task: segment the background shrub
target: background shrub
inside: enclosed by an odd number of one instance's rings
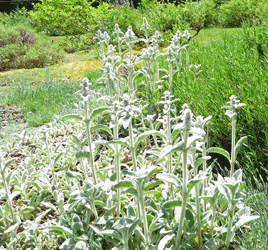
[[[62,51],[59,47],[51,43],[51,40],[43,35],[36,32],[31,26],[28,19],[24,19],[23,23],[19,23],[21,19],[14,17],[6,18],[8,17],[2,14],[0,24],[0,71],[16,68],[25,68],[42,67],[47,64],[54,63],[58,62],[63,56]],[[19,14],[15,12],[14,16],[18,16]]]
[[[199,1],[195,2],[191,1],[186,2],[183,15],[183,19],[187,22],[188,22],[190,26],[193,26],[197,24],[201,26],[202,27],[207,27],[213,25],[217,25],[218,23],[218,14],[216,9],[217,5],[217,3],[213,0],[202,0],[204,1]]]
[[[219,7],[220,14],[219,21],[223,27],[234,27],[241,26],[242,22],[247,19],[250,20],[256,19],[255,13],[257,8],[258,2],[257,0],[230,0]]]
[[[90,14],[90,3],[86,0],[42,0],[41,2],[34,5],[34,11],[30,11],[29,14],[31,18],[33,23],[36,25],[38,30],[44,32],[49,35],[53,36],[60,35],[77,35],[86,33],[85,27],[88,22]]]
[[[166,3],[162,4],[156,0],[151,1],[147,0],[142,0],[139,5],[138,9],[142,16],[147,18],[148,22],[151,26],[151,30],[152,34],[157,30],[161,33],[162,37],[165,41],[169,41],[173,34],[178,30],[182,30],[187,29],[188,25],[187,21],[183,19],[184,5],[176,5],[173,3]]]

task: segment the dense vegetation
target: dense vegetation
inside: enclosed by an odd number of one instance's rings
[[[12,14],[14,15],[0,14],[0,71],[11,69],[24,68],[28,68],[43,67],[46,65],[53,63],[57,63],[63,56],[62,49],[52,44],[50,39],[42,34],[36,32],[30,23],[28,18],[18,13]]]
[[[102,67],[101,71],[90,71],[85,74],[91,82],[84,78],[81,92],[74,81],[45,79],[43,83],[35,86],[25,80],[21,80],[18,87],[0,100],[2,104],[15,104],[21,106],[27,120],[33,112],[40,115],[30,121],[35,126],[50,121],[53,113],[57,115],[53,122],[46,125],[37,133],[29,134],[25,131],[17,135],[18,141],[1,146],[0,170],[2,175],[0,187],[1,209],[0,225],[3,235],[0,244],[5,249],[33,248],[48,249],[111,249],[115,247],[122,249],[177,249],[208,249],[234,249],[265,249],[268,243],[267,233],[263,229],[267,222],[267,135],[265,128],[268,124],[267,103],[267,45],[268,33],[265,1],[212,1],[189,2],[179,5],[171,3],[162,4],[155,1],[142,1],[136,10],[129,5],[115,5],[102,2],[98,8],[94,8],[86,1],[69,1],[44,0],[42,5],[37,5],[35,12],[11,15],[2,15],[2,20],[14,20],[15,15],[31,20],[36,29],[49,35],[67,35],[72,37],[71,46],[83,48],[90,47],[97,51]],[[176,30],[195,25],[195,30],[212,25],[243,28],[222,36],[215,41],[203,42],[189,33],[180,33]],[[18,41],[17,22],[11,26],[6,26],[6,34],[15,34]],[[31,36],[37,38],[42,35],[29,26]],[[139,46],[146,47],[136,56],[131,51]],[[76,113],[62,118],[62,114],[69,112],[71,107]],[[74,8],[67,8],[65,4],[75,3]],[[225,116],[221,106],[228,106]],[[143,14],[148,17],[149,23],[142,19]],[[252,220],[249,229],[243,225]],[[69,16],[70,23],[61,22]],[[170,44],[167,50],[159,47]],[[52,51],[59,47],[57,42]],[[50,16],[54,18],[54,22],[49,21]],[[120,24],[121,34],[116,22]],[[210,31],[201,29],[200,33]],[[208,119],[202,120],[200,114]]]

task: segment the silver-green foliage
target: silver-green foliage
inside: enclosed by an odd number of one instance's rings
[[[180,73],[183,65],[189,70],[189,35],[187,31],[181,36],[179,31],[173,39],[166,55],[170,71],[162,70],[163,74],[159,74],[158,57],[163,56],[159,53],[156,38],[159,39],[159,33],[150,39],[147,32],[150,26],[144,18],[145,43],[146,47],[139,59],[145,65],[139,73],[135,71],[136,58],[131,52],[137,40],[130,26],[122,38],[119,26],[115,28],[119,50],[119,55],[114,54],[116,49],[110,46],[109,34],[99,32],[97,36],[102,51],[103,75],[102,79],[109,95],[97,98],[98,94],[86,78],[82,83],[81,100],[77,113],[59,117],[35,134],[29,136],[25,134],[15,143],[6,145],[1,148],[0,170],[1,174],[0,199],[8,204],[0,206],[0,226],[3,233],[3,239],[14,249],[33,245],[40,249],[47,246],[54,249],[106,249],[108,245],[116,249],[218,249],[222,246],[228,249],[238,229],[246,223],[259,217],[251,215],[251,210],[243,203],[245,195],[241,169],[234,171],[239,149],[245,141],[244,137],[235,143],[237,108],[244,106],[232,95],[226,113],[231,118],[232,130],[232,149],[230,155],[226,150],[218,148],[208,148],[208,127],[211,117],[195,117],[187,104],[183,105],[179,117],[174,104],[178,102],[170,92],[172,84],[175,80],[173,72]],[[135,99],[137,89],[140,83],[148,84],[150,90],[157,91],[165,88],[165,79],[168,83],[167,88],[158,104],[164,111],[158,118],[147,112],[148,105],[144,104],[143,99]],[[213,176],[212,169],[214,165],[209,156],[210,152],[219,153],[227,157],[231,165],[230,177]],[[12,157],[14,151],[22,157],[15,167]],[[186,64],[183,63],[181,52],[186,49]],[[90,108],[92,102],[98,103],[99,107]],[[129,52],[120,50],[124,43]],[[181,44],[179,40],[185,38],[187,43]],[[17,170],[10,170],[11,165]],[[20,201],[15,203],[15,197]],[[119,72],[124,68],[125,72]]]

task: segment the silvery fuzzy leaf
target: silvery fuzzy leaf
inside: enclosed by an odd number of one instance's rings
[[[160,158],[158,159],[161,159],[168,155],[169,154],[177,151],[181,151],[184,150],[185,146],[184,148],[184,144],[182,140],[181,142],[180,142],[174,146],[170,145],[166,146],[161,152],[158,157]]]
[[[177,188],[182,186],[181,180],[176,176],[172,174],[168,173],[164,173],[160,174],[157,174],[156,177],[158,179],[169,183],[174,184]]]
[[[119,124],[121,124],[126,130],[129,126],[130,122],[132,122],[132,117],[130,116],[125,116],[123,117],[118,120]]]
[[[246,106],[246,104],[242,103],[238,103],[240,104],[235,104],[234,107],[237,108],[244,106]]]
[[[242,179],[243,173],[242,169],[238,169],[233,175],[232,177],[234,178],[236,182],[242,182]]]
[[[198,135],[202,135],[202,136],[206,134],[206,133],[203,129],[196,127],[190,127],[192,128],[188,131],[191,133],[197,134]]]
[[[83,116],[76,114],[70,114],[62,116],[62,119],[73,119],[82,120],[83,118]]]
[[[164,202],[162,206],[164,208],[168,209],[170,208],[181,207],[182,203],[182,201],[180,200],[171,200]]]
[[[205,152],[210,153],[215,153],[220,154],[224,156],[230,161],[230,157],[229,152],[221,148],[213,147],[210,148]]]
[[[198,167],[205,162],[210,159],[212,158],[209,156],[204,156],[200,158],[198,158],[195,162],[195,167],[197,168]]]
[[[203,180],[207,179],[210,176],[206,173],[201,173],[203,174],[199,174],[194,177],[194,178],[189,181],[188,181],[187,185],[188,193],[190,193],[190,192],[194,186]]]
[[[247,136],[243,136],[245,137],[240,138],[238,142],[236,143],[235,148],[235,156],[236,158],[241,147],[247,139]]]
[[[78,241],[74,247],[74,250],[88,250],[87,244],[83,241]]]
[[[116,231],[111,229],[106,229],[108,230],[104,230],[99,233],[100,234],[109,236],[114,238],[120,241],[122,240],[122,238],[120,234]]]
[[[232,119],[232,118],[236,116],[237,113],[232,111],[233,110],[228,110],[225,112],[225,116],[226,115]]]
[[[193,135],[189,137],[187,141],[187,145],[186,148],[190,148],[191,145],[197,141],[199,141],[203,139],[202,137],[195,135]]]
[[[130,181],[122,181],[117,184],[113,186],[115,187],[113,188],[117,188],[115,189],[120,188],[134,187],[133,183]]]
[[[47,226],[43,227],[50,230],[50,231],[60,235],[64,237],[65,238],[64,234],[65,235],[66,234],[71,236],[72,234],[73,236],[73,231],[66,227],[58,225],[59,226]]]
[[[166,137],[164,133],[159,132],[155,130],[149,130],[151,131],[146,131],[141,134],[135,138],[135,147],[136,147],[149,136],[154,135],[158,136],[162,138],[166,139]]]
[[[220,183],[216,181],[212,181],[217,187],[220,193],[224,195],[224,196],[229,202],[231,199],[231,195],[230,191],[225,185]]]
[[[111,135],[112,135],[112,132],[108,126],[100,124],[96,125],[92,127],[91,128],[92,131],[101,130],[105,131]]]
[[[164,213],[160,212],[158,212],[157,214],[152,221],[150,225],[149,230],[150,234],[152,234],[152,232],[153,232],[156,225],[159,221],[163,214],[164,216]]]
[[[251,222],[249,221],[255,220],[261,217],[257,215],[258,216],[254,215],[256,216],[245,216],[239,219],[239,221],[237,221],[233,228],[233,231],[235,231],[246,223]]]
[[[90,113],[90,121],[91,121],[97,116],[103,112],[109,110],[109,107],[99,107],[95,109]]]
[[[175,237],[175,234],[171,234],[173,235],[165,235],[160,241],[158,246],[158,250],[162,250],[166,249],[166,246],[169,242],[171,240]]]

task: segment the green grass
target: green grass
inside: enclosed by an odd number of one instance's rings
[[[65,82],[45,82],[45,84],[37,86],[32,86],[31,84],[23,83],[19,85],[12,93],[7,96],[2,96],[0,100],[2,104],[10,105],[14,105],[20,108],[24,115],[25,120],[26,119],[30,126],[36,127],[45,124],[43,123],[51,122],[55,114],[63,114],[68,112],[74,108],[73,104],[79,100],[79,97],[75,94],[80,88],[79,83]]]
[[[260,175],[257,179],[255,176],[255,187],[253,187],[251,182],[247,180],[246,191],[247,196],[246,199],[246,204],[252,208],[253,214],[261,216],[260,218],[250,223],[248,228],[238,234],[237,240],[241,246],[239,249],[245,249],[268,250],[268,234],[267,230],[268,218],[268,200],[267,196],[268,190],[268,184],[262,180]]]
[[[242,29],[240,28],[204,28],[206,29],[201,29],[201,30],[197,36],[193,39],[194,42],[205,43],[209,42],[222,40],[224,37],[228,36],[232,36],[238,34],[242,32]],[[192,35],[193,34],[195,33],[191,31]]]

